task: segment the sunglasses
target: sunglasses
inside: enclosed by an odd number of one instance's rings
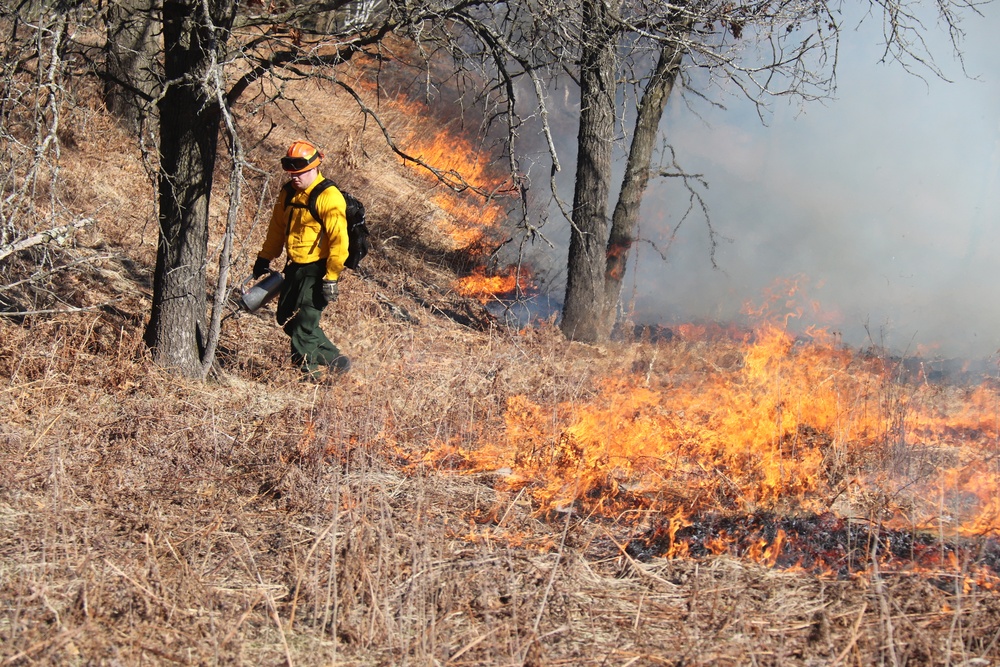
[[[298,157],[281,157],[281,167],[286,171],[295,172],[305,170],[318,156],[315,154],[309,159]]]

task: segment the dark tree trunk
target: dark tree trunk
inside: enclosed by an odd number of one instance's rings
[[[206,294],[206,268],[209,202],[218,141],[221,110],[218,98],[212,90],[209,69],[215,61],[214,57],[223,47],[232,18],[232,0],[211,1],[213,15],[210,20],[203,12],[205,5],[195,0],[167,0],[163,5],[164,69],[169,85],[160,103],[159,239],[154,281],[152,310],[145,337],[158,363],[191,377],[201,377],[201,353],[205,344]]]
[[[117,116],[130,131],[143,132],[147,123],[155,121],[155,107],[153,103],[160,84],[161,66],[157,59],[161,51],[160,38],[161,25],[158,13],[159,0],[120,0],[108,4],[106,17],[107,39],[105,50],[104,99],[108,110]]]
[[[581,67],[581,112],[578,137],[578,151],[571,234],[568,257],[566,294],[561,324],[562,331],[569,339],[590,342],[598,341],[602,330],[600,316],[603,311],[605,261],[608,236],[608,208],[616,94],[615,71],[615,53],[616,39],[611,28],[610,3],[599,0],[583,0],[584,24],[591,27],[582,46]]]
[[[651,159],[663,112],[677,76],[684,51],[678,47],[668,46],[662,49],[652,75],[645,88],[637,113],[636,122],[620,193],[613,215],[607,250],[604,276],[603,311],[600,316],[599,338],[605,339],[609,337],[616,321],[627,257],[635,239],[635,232],[642,200],[649,180]]]

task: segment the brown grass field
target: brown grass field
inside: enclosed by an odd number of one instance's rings
[[[354,361],[353,373],[334,382],[303,383],[286,362],[287,341],[273,322],[273,308],[225,321],[217,374],[206,382],[188,381],[152,364],[140,338],[148,313],[156,237],[153,191],[137,146],[85,93],[67,114],[57,184],[60,203],[95,222],[62,247],[36,248],[0,265],[8,285],[50,264],[78,263],[41,281],[59,305],[81,310],[0,320],[0,665],[479,665],[515,666],[791,665],[988,665],[1000,663],[1000,600],[996,573],[997,392],[988,384],[959,388],[901,376],[891,359],[843,350],[821,338],[796,342],[767,326],[745,335],[676,326],[670,333],[594,346],[568,343],[551,323],[521,330],[503,327],[476,300],[458,296],[453,281],[476,264],[476,252],[449,242],[451,219],[433,199],[442,190],[391,156],[346,98],[312,84],[294,93],[308,120],[281,108],[256,109],[259,139],[249,155],[262,174],[251,176],[236,242],[236,273],[246,275],[257,251],[279,175],[274,166],[287,141],[307,132],[328,151],[324,170],[366,201],[376,243],[362,271],[344,278],[340,300],[324,314],[325,328]],[[213,226],[225,219],[225,165],[220,165]],[[399,113],[417,135],[446,131]]]

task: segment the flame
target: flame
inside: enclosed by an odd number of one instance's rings
[[[506,218],[506,210],[503,202],[517,192],[509,176],[496,168],[493,157],[483,146],[478,146],[462,132],[450,131],[444,124],[438,133],[428,134],[425,126],[413,126],[403,133],[401,143],[409,155],[433,167],[439,176],[420,168],[420,172],[432,185],[439,186],[441,177],[450,187],[431,198],[444,214],[436,222],[452,240],[456,248],[476,248],[489,235],[496,232],[498,224]],[[390,104],[406,118],[425,118],[431,115],[426,104],[398,95]],[[417,168],[417,163],[405,162]]]
[[[497,205],[483,205],[466,198],[462,198],[451,192],[434,195],[431,199],[447,216],[438,219],[437,224],[453,241],[457,248],[482,248],[488,240],[488,232],[494,231],[506,212]]]
[[[709,372],[674,372],[661,383],[651,382],[648,373],[622,374],[601,380],[588,398],[552,404],[526,395],[511,396],[507,402],[502,435],[463,453],[464,466],[478,470],[510,469],[500,487],[532,496],[541,514],[573,508],[643,530],[658,555],[676,557],[694,553],[730,553],[771,566],[804,567],[830,572],[869,567],[873,560],[889,569],[917,548],[891,545],[913,533],[964,538],[1000,535],[1000,390],[986,383],[970,389],[944,388],[925,382],[900,382],[898,361],[854,352],[837,344],[837,338],[821,329],[810,329],[807,336],[793,335],[786,326],[800,310],[793,309],[758,322],[740,336],[717,339],[713,344],[737,361]],[[755,527],[739,537],[728,528],[692,542],[696,525],[719,512],[736,516],[826,516],[828,534],[849,535],[860,523],[871,526],[873,537],[860,543],[885,544],[868,555],[850,556],[848,566],[835,562],[844,555],[808,555],[801,545],[809,542],[808,527]],[[920,547],[921,566],[956,571],[938,544]],[[968,567],[963,571],[980,586],[994,586],[995,576]],[[651,516],[672,517],[659,529],[640,525]],[[700,329],[682,326],[679,346]]]
[[[411,133],[406,140],[409,154],[424,161],[453,178],[453,182],[457,184],[465,183],[469,186],[491,191],[503,190],[504,178],[496,174],[496,170],[487,160],[487,156],[467,138],[443,130],[436,135]]]
[[[557,505],[582,501],[590,510],[592,505],[614,506],[617,497],[644,498],[670,491],[675,497],[687,495],[726,500],[731,506],[753,504],[773,505],[794,497],[802,507],[809,505],[809,496],[824,488],[823,464],[827,457],[821,447],[840,444],[810,437],[812,433],[838,432],[843,440],[865,436],[873,430],[863,411],[852,415],[840,410],[851,379],[843,371],[849,360],[845,352],[814,345],[793,351],[793,338],[777,327],[764,325],[743,352],[743,365],[735,373],[718,376],[714,382],[695,381],[689,387],[673,386],[663,392],[636,384],[633,378],[606,379],[591,404],[561,404],[558,414],[565,415],[554,431],[538,432],[542,424],[552,424],[546,409],[535,406],[525,397],[513,397],[507,409],[507,444],[503,448],[514,467],[525,471],[519,479],[530,480],[535,497],[544,504]]]
[[[427,133],[425,124],[402,131],[400,144],[410,156],[429,165],[436,171],[436,175],[414,162],[405,163],[419,168],[419,172],[432,187],[441,187],[442,180],[448,185],[429,199],[441,213],[432,219],[439,229],[450,239],[453,250],[461,250],[472,259],[482,261],[492,253],[502,238],[501,224],[506,220],[508,202],[519,193],[510,176],[496,167],[494,157],[484,147],[473,142],[461,131],[450,131],[445,123],[437,133]],[[523,267],[512,267],[488,275],[485,267],[477,267],[471,274],[457,280],[453,286],[459,294],[476,299],[484,304],[495,298],[511,294],[529,287],[530,278]],[[399,95],[389,103],[403,118],[425,118],[431,115],[429,109],[419,101]]]
[[[519,289],[530,287],[530,274],[523,268],[519,269],[515,266],[510,266],[492,275],[488,275],[483,267],[477,267],[471,274],[456,281],[454,287],[460,295],[478,299],[483,305],[494,298],[513,295]]]
[[[714,322],[704,322],[698,323],[691,322],[687,323],[681,323],[672,327],[672,332],[683,339],[691,341],[722,340],[731,340],[735,341],[742,340],[747,334],[733,325],[726,325]]]
[[[519,394],[507,398],[501,433],[484,432],[472,448],[454,442],[438,445],[421,463],[480,471],[507,469],[499,487],[532,498],[539,514],[572,510],[632,526],[657,555],[730,554],[772,566],[805,567],[830,573],[896,566],[905,552],[918,567],[959,573],[966,586],[996,587],[996,575],[953,549],[922,543],[896,546],[907,535],[931,533],[966,538],[1000,535],[1000,390],[985,383],[971,390],[944,390],[927,382],[902,381],[899,359],[847,350],[827,328],[800,325],[806,319],[828,323],[817,302],[806,300],[798,277],[774,288],[759,306],[747,305],[748,327],[689,322],[645,344],[699,345],[725,352],[728,363],[678,371],[651,381],[652,373],[619,374],[599,380],[587,396],[552,404],[548,399]],[[401,143],[410,154],[435,166],[451,185],[433,198],[442,215],[436,221],[458,249],[484,255],[506,213],[497,196],[484,198],[474,190],[505,196],[516,190],[506,177],[496,174],[485,152],[460,134],[443,130],[434,136],[413,131]],[[488,273],[480,267],[454,284],[457,292],[485,301],[511,293],[518,285],[516,272]],[[476,518],[463,539],[530,540],[489,515]],[[847,553],[837,544],[824,554],[806,551],[810,529],[873,546],[866,554]],[[747,527],[730,526],[699,537],[697,528],[714,515],[744,516]],[[816,516],[812,527],[759,521],[761,517]],[[427,115],[419,103],[399,98],[393,104],[405,114]],[[864,525],[868,531],[860,541],[851,537]]]
[[[489,253],[488,245],[507,216],[507,207],[511,199],[519,196],[519,190],[507,170],[498,167],[496,157],[486,143],[470,139],[470,133],[449,120],[439,122],[437,132],[428,132],[428,127],[435,117],[434,111],[427,105],[402,93],[392,96],[376,85],[373,80],[354,80],[352,87],[369,99],[372,106],[383,106],[391,110],[393,139],[402,152],[427,164],[436,171],[436,175],[417,163],[404,159],[404,164],[411,166],[432,188],[443,188],[430,199],[441,213],[432,220],[451,241],[454,250],[470,250],[472,255]]]

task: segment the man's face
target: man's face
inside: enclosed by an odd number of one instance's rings
[[[302,191],[311,185],[318,175],[318,167],[315,167],[307,171],[292,175],[291,176],[291,182],[294,188],[298,191]]]

